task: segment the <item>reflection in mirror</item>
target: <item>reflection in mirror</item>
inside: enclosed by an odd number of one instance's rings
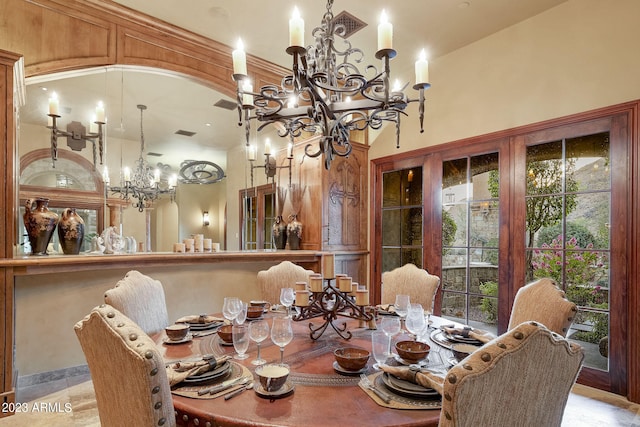
[[[160,252],[171,251],[174,243],[195,234],[203,234],[226,249],[238,249],[239,224],[226,222],[226,212],[239,213],[236,197],[227,198],[227,194],[237,194],[238,189],[247,187],[246,157],[244,151],[244,129],[237,126],[235,104],[227,97],[190,78],[152,68],[117,66],[27,78],[27,102],[20,112],[19,154],[21,159],[30,152],[40,149],[50,150],[52,131],[48,128],[49,96],[56,91],[59,101],[59,116],[57,125],[61,130],[74,120],[89,128],[98,101],[103,101],[106,112],[104,162],[95,164],[95,171],[102,176],[106,165],[111,186],[122,181],[122,171],[125,166],[134,167],[140,151],[140,115],[136,105],[147,104],[144,125],[146,160],[153,165],[160,163],[178,173],[186,161],[210,162],[226,172],[231,163],[233,172],[214,184],[201,185],[179,182],[175,203],[165,199],[153,204],[153,209],[142,214],[119,200],[119,196],[108,192],[102,196],[102,217],[97,223],[102,227],[119,225],[124,236],[132,236],[139,242],[145,241],[147,233],[151,235],[151,250]],[[50,156],[22,171],[20,193],[27,186],[55,186],[61,189],[75,189],[81,179],[75,178],[74,166],[59,156],[54,169]],[[57,143],[58,152],[72,152],[71,137],[59,137]],[[92,143],[88,142],[85,149],[73,151],[94,165]],[[204,210],[210,212],[211,222],[209,226],[203,226],[201,214]],[[109,210],[116,204],[115,212]],[[55,197],[50,204],[56,205]]]

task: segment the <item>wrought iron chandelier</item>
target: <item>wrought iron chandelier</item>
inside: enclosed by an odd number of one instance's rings
[[[147,208],[151,207],[154,201],[163,196],[170,196],[172,203],[175,199],[177,181],[177,177],[174,173],[170,175],[171,170],[169,166],[154,168],[148,164],[144,156],[145,150],[145,145],[143,123],[143,112],[148,108],[144,105],[136,105],[140,112],[140,153],[139,157],[136,161],[136,165],[132,176],[130,168],[125,167],[122,172],[121,185],[116,187],[109,186],[108,177],[106,170],[104,174],[108,190],[115,194],[120,194],[121,199],[129,201],[133,197],[132,205],[142,212]]]
[[[386,21],[384,10],[378,30],[378,49],[374,56],[382,62],[382,70],[370,64],[364,69],[373,77],[367,78],[357,66],[364,58],[362,50],[353,47],[349,41],[344,38],[345,26],[335,23],[332,10],[333,0],[328,0],[321,24],[312,31],[314,43],[304,48],[304,22],[295,11],[289,23],[290,44],[286,50],[293,58],[292,73],[283,78],[280,85],[265,85],[255,93],[247,75],[246,56],[241,41],[233,54],[234,79],[237,84],[237,105],[240,127],[244,121],[247,146],[250,138],[250,121],[255,120],[261,123],[258,127],[258,132],[270,124],[279,124],[278,136],[296,138],[302,136],[303,132],[322,135],[315,149],[310,143],[305,148],[305,155],[312,157],[324,156],[325,169],[329,169],[334,156],[347,156],[351,153],[350,132],[355,130],[380,129],[385,122],[394,123],[396,128],[396,143],[399,148],[401,115],[407,115],[404,110],[410,102],[419,102],[419,120],[422,134],[424,117],[424,90],[429,88],[428,77],[428,63],[423,53],[415,65],[416,82],[412,87],[418,91],[418,99],[409,99],[403,92],[407,85],[391,88],[390,83],[390,60],[396,56],[392,43],[392,25]],[[344,47],[340,49],[336,46],[337,36],[343,37]]]

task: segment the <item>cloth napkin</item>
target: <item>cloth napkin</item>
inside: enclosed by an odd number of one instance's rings
[[[377,307],[379,312],[384,312],[390,314],[395,314],[395,308],[393,304],[380,304],[375,307]]]
[[[469,327],[461,327],[443,326],[442,328],[447,334],[452,335],[459,335],[468,338],[474,339],[483,343],[483,344],[488,342],[495,338],[492,334],[487,331],[476,329]]]
[[[206,324],[214,322],[223,322],[225,319],[211,315],[191,315],[187,316],[179,318],[181,319],[176,320],[176,323],[203,324]]]
[[[444,379],[430,372],[421,370],[419,371],[413,370],[409,367],[405,366],[392,366],[381,364],[380,367],[381,370],[395,376],[396,377],[422,386],[426,388],[430,388],[442,395]]]
[[[194,375],[200,375],[214,369],[221,364],[231,358],[227,355],[218,357],[206,356],[199,360],[187,362],[180,362],[170,363],[166,368],[167,375],[171,387],[176,385],[188,377]]]

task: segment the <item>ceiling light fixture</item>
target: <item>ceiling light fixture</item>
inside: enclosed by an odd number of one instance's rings
[[[135,200],[132,206],[136,207],[141,212],[150,207],[156,199],[162,196],[170,196],[172,203],[175,199],[177,180],[177,176],[173,174],[169,176],[170,168],[153,168],[149,165],[144,157],[145,146],[143,126],[143,112],[148,108],[144,105],[136,105],[140,112],[140,153],[132,176],[131,169],[127,167],[124,168],[121,175],[121,185],[117,187],[113,187],[109,186],[109,176],[105,167],[103,178],[108,190],[115,194],[120,194],[121,198],[128,201],[133,197]]]
[[[378,31],[378,49],[375,55],[382,63],[382,71],[371,65],[364,68],[373,76],[367,79],[355,64],[361,62],[364,56],[360,49],[352,47],[350,41],[344,40],[345,47],[341,50],[336,46],[337,36],[343,37],[345,30],[343,25],[335,24],[332,10],[333,0],[328,0],[325,13],[320,26],[313,29],[314,44],[304,48],[304,23],[296,8],[289,24],[289,46],[285,51],[293,56],[292,73],[283,78],[280,86],[268,84],[255,93],[248,77],[244,48],[240,40],[237,50],[233,50],[233,78],[237,83],[237,108],[239,115],[239,125],[245,124],[246,143],[249,147],[250,123],[252,119],[261,122],[257,131],[262,130],[267,124],[280,123],[284,126],[277,132],[280,137],[300,137],[304,132],[322,134],[316,149],[309,143],[305,148],[305,154],[311,157],[324,156],[325,168],[329,169],[334,156],[347,156],[351,153],[350,131],[381,128],[384,122],[395,123],[397,144],[399,148],[400,118],[409,103],[419,101],[420,132],[423,132],[424,108],[424,90],[430,87],[428,80],[428,64],[423,50],[420,58],[415,64],[416,82],[413,88],[419,92],[419,99],[410,99],[402,92],[406,87],[390,86],[390,60],[397,55],[392,43],[393,29],[383,10]]]

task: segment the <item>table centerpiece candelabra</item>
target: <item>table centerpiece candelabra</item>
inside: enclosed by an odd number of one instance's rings
[[[310,336],[314,341],[321,337],[330,325],[343,339],[349,340],[353,334],[348,330],[346,320],[340,324],[333,323],[340,317],[354,319],[363,322],[374,320],[374,315],[366,310],[369,303],[369,293],[367,289],[361,287],[349,277],[343,274],[334,275],[334,256],[325,254],[323,258],[323,275],[319,274],[311,275],[309,279],[309,290],[297,290],[295,304],[297,312],[293,317],[293,321],[302,321],[320,318],[324,321],[317,327],[313,322],[309,322]]]

